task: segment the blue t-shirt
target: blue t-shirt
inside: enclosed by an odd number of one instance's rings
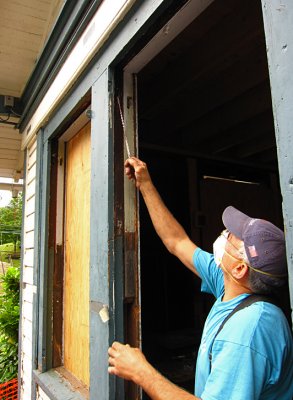
[[[212,367],[210,371],[209,353],[212,342],[222,321],[248,294],[243,294],[229,301],[223,302],[221,300],[224,293],[224,283],[222,270],[215,264],[213,255],[197,248],[193,257],[193,262],[202,280],[202,291],[213,294],[217,299],[208,316],[204,328],[198,355],[195,380],[195,395],[203,400],[293,400],[293,344],[291,331],[283,312],[273,304],[265,302],[257,302],[237,312],[226,323],[215,339],[212,352]]]

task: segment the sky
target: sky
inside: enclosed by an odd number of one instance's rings
[[[4,207],[8,205],[12,197],[12,193],[11,190],[0,190],[0,207]],[[1,183],[12,183],[15,181],[13,180],[14,179],[1,177],[0,182]],[[22,184],[23,182],[22,178],[18,183]]]
[[[4,190],[0,190],[0,207],[4,207],[8,205],[12,197],[12,195],[11,191]]]

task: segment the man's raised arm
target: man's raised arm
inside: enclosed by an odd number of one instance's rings
[[[190,269],[194,273],[198,274],[193,264],[192,259],[196,245],[192,242],[183,228],[168,209],[165,205],[154,185],[149,174],[146,163],[133,156],[125,161],[125,173],[128,178],[135,181],[136,186],[140,191],[143,197],[151,218],[152,222],[157,233],[170,253],[171,253],[180,259],[182,263]]]

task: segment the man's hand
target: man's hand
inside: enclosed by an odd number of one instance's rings
[[[135,180],[137,188],[139,188],[149,212],[152,222],[157,233],[170,253],[179,258],[181,262],[191,270],[195,274],[199,275],[194,266],[193,261],[193,256],[196,246],[191,240],[183,228],[166,207],[159,194],[153,184],[147,168],[147,164],[135,157],[131,157],[125,161],[125,175],[131,180]]]
[[[148,171],[146,163],[142,161],[135,157],[131,157],[125,161],[125,175],[131,180],[135,180],[136,184],[136,187],[140,189],[143,184],[147,183],[151,183],[151,179]]]
[[[127,380],[131,380],[135,383],[141,386],[144,391],[148,394],[151,399],[156,400],[200,400],[200,399],[185,391],[172,383],[165,378],[149,364],[143,354],[139,349],[130,347],[129,345],[124,345],[118,342],[114,342],[108,351],[109,355],[109,366],[108,370],[110,374],[116,375]]]
[[[138,383],[141,376],[147,368],[149,364],[140,349],[130,347],[128,344],[124,345],[118,342],[114,342],[108,351],[109,357],[109,366],[108,370],[110,374],[116,375],[127,380],[131,380]]]

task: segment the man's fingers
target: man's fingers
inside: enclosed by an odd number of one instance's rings
[[[128,176],[133,175],[134,169],[131,167],[127,166],[126,168],[125,166],[125,174]]]
[[[117,350],[121,349],[124,345],[119,342],[115,341],[116,342],[113,342],[111,347],[116,350]]]
[[[108,367],[108,373],[112,375],[117,375],[117,372],[115,367]]]
[[[137,158],[135,157],[131,157],[126,160],[124,166],[125,164],[125,168],[131,168],[135,169],[140,166],[145,166],[145,163]]]
[[[141,161],[137,158],[135,157],[131,157],[129,158],[125,161],[125,165],[129,164],[133,166]]]
[[[118,352],[114,349],[111,347],[108,349],[108,352],[109,356],[114,357],[118,355]]]
[[[110,356],[108,359],[108,363],[112,366],[116,365],[115,364],[115,358],[114,358]]]

